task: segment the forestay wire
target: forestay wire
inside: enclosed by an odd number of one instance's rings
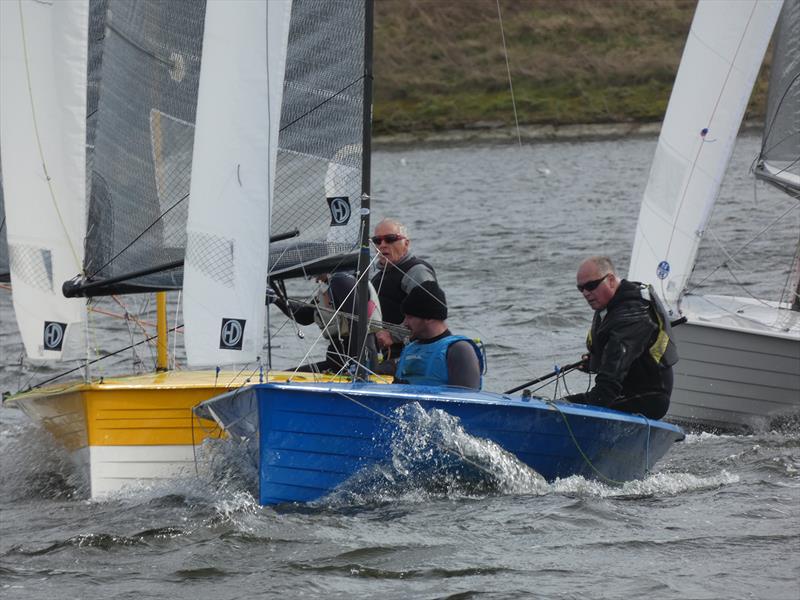
[[[505,36],[504,31],[503,22],[500,4],[500,0],[496,0],[501,35],[506,66],[507,70],[507,74],[512,104],[519,147],[522,147],[521,137],[518,117],[512,80]]]

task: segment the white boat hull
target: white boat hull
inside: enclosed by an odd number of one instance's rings
[[[746,298],[709,296],[705,297],[687,297],[683,306],[688,322],[673,329],[681,359],[674,367],[675,379],[668,419],[686,424],[727,429],[735,428],[762,429],[777,419],[800,413],[800,315],[777,305]]]
[[[225,435],[213,421],[198,419],[191,410],[202,401],[250,383],[249,373],[202,371],[171,371],[144,375],[112,378],[87,383],[78,382],[35,389],[10,398],[8,404],[18,407],[34,422],[41,424],[68,453],[85,483],[91,499],[99,499],[131,488],[194,475],[197,467],[195,450],[207,437],[216,438]],[[269,372],[268,379],[275,382],[293,379],[301,381],[336,380],[334,376],[286,372]]]
[[[198,466],[193,445],[155,445],[153,446],[99,446],[91,447],[90,473],[93,498],[100,498],[143,483],[154,483],[193,476]]]

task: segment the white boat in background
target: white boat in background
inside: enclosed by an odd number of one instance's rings
[[[787,193],[787,215],[800,200],[800,0],[739,0],[735,1],[699,0],[660,135],[639,215],[628,279],[653,283],[673,315],[686,317],[686,323],[674,329],[681,358],[675,368],[675,381],[668,419],[686,424],[725,429],[759,428],[800,410],[800,318],[796,264],[788,300],[756,298],[745,289],[737,296],[688,294],[700,242],[710,219],[756,77],[777,21],[768,105],[761,152],[756,161],[755,176]]]

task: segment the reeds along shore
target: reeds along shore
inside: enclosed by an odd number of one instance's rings
[[[493,0],[375,0],[375,87],[374,132],[377,136],[463,130],[459,138],[502,138],[504,128],[515,125],[508,79],[510,69],[520,125],[530,126],[531,139],[617,136],[608,132],[611,125],[622,124],[621,135],[646,125],[661,122],[696,6],[696,0],[499,0],[509,61],[507,70],[497,5]],[[753,93],[746,118],[753,119],[763,115],[768,69],[764,68]]]

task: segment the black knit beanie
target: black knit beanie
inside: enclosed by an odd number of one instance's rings
[[[405,314],[421,318],[444,320],[447,318],[447,309],[445,293],[435,281],[426,281],[412,289],[403,302],[402,309]]]

